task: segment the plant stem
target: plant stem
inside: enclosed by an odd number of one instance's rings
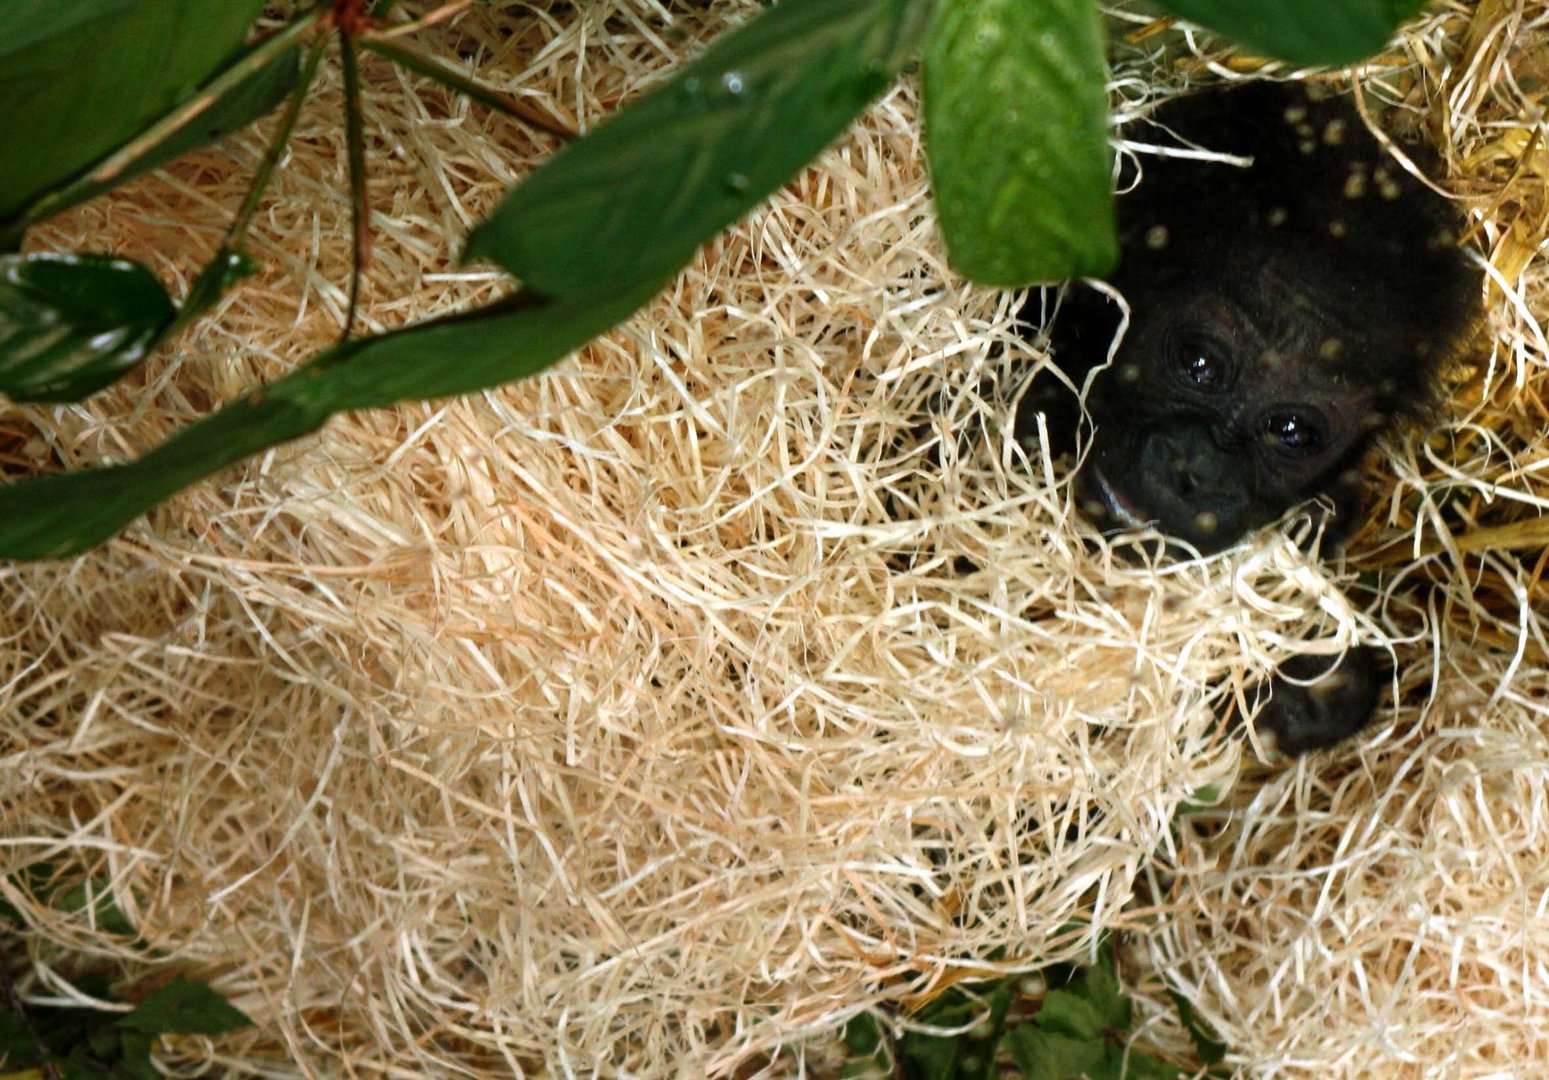
[[[191,98],[177,107],[96,166],[89,175],[93,183],[108,183],[152,148],[199,116],[223,95],[263,68],[289,47],[321,18],[322,8],[315,8],[300,16],[246,53],[243,57],[212,80]]]
[[[248,226],[283,154],[325,50],[328,38],[319,36],[308,53],[298,80],[279,124],[227,234],[225,247],[232,249],[239,247]]]
[[[344,98],[353,248],[353,260],[343,337],[348,338],[352,331],[357,312],[362,274],[370,259],[369,194],[366,170],[359,77],[358,44],[353,34],[341,30],[340,36],[343,67]]]
[[[577,132],[568,125],[538,108],[512,95],[495,90],[470,78],[449,65],[414,48],[387,41],[379,36],[362,39],[361,45],[367,50],[419,73],[463,94],[501,114],[565,140],[575,139]]]

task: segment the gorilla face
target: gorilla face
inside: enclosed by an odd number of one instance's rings
[[[1384,151],[1349,102],[1293,84],[1259,83],[1177,99],[1155,111],[1139,140],[1188,153],[1145,157],[1137,174],[1122,179],[1118,215],[1121,261],[1108,283],[1127,303],[1130,324],[1113,350],[1123,313],[1104,291],[1075,283],[1063,294],[1049,341],[1063,379],[1045,374],[1034,380],[1018,409],[1017,431],[1027,436],[1045,422],[1054,454],[1086,447],[1073,481],[1080,510],[1104,532],[1150,527],[1203,553],[1213,553],[1310,500],[1328,541],[1338,542],[1356,525],[1363,503],[1360,467],[1373,439],[1402,414],[1420,415],[1435,395],[1438,367],[1477,319],[1481,278],[1457,247],[1457,216],[1448,202]],[[1386,668],[1379,649],[1358,645],[1337,658],[1297,656],[1283,665],[1253,723],[1285,753],[1293,755],[1333,745],[1361,730],[1372,716]],[[1198,158],[1200,148],[1234,156],[1234,164]],[[1034,324],[1042,302],[1034,296],[1023,321]]]
[[[1118,201],[1121,262],[1108,282],[1127,302],[1131,320],[1110,366],[1104,366],[1122,317],[1119,307],[1098,290],[1073,284],[1056,314],[1051,339],[1055,362],[1075,386],[1091,383],[1085,402],[1088,450],[1074,481],[1078,505],[1104,531],[1148,525],[1205,553],[1215,552],[1309,500],[1336,541],[1354,525],[1361,507],[1360,465],[1373,440],[1399,413],[1420,411],[1432,397],[1438,365],[1476,317],[1480,278],[1456,246],[1456,214],[1446,200],[1399,166],[1379,145],[1346,99],[1313,96],[1295,84],[1259,83],[1174,100],[1156,111],[1140,138],[1153,144],[1230,154],[1236,163],[1164,155],[1144,158],[1132,192]],[[1043,413],[1056,452],[1074,447],[1083,412],[1062,381],[1049,376],[1035,381],[1018,412],[1018,429],[1025,434]]]
[[[1229,545],[1246,532],[1274,521],[1288,508],[1325,494],[1335,518],[1352,518],[1359,493],[1358,478],[1339,475],[1352,467],[1369,432],[1386,421],[1374,408],[1376,394],[1325,368],[1322,357],[1360,346],[1354,329],[1341,328],[1336,336],[1324,320],[1285,318],[1282,311],[1265,308],[1265,298],[1223,288],[1199,292],[1154,294],[1138,309],[1111,368],[1096,376],[1086,403],[1095,432],[1090,452],[1076,478],[1079,506],[1099,526],[1135,527],[1154,522],[1160,531],[1208,553]]]

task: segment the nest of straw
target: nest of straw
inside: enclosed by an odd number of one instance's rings
[[[48,999],[83,965],[111,969],[131,992],[177,973],[210,980],[259,1023],[235,1036],[167,1048],[172,1065],[222,1064],[233,1075],[795,1076],[833,1069],[835,1031],[861,1009],[911,1005],[965,976],[1085,957],[1099,932],[1114,930],[1151,1039],[1184,1048],[1163,987],[1182,990],[1252,1076],[1485,1076],[1548,1057],[1549,667],[1543,519],[1549,156],[1534,128],[1549,68],[1549,5],[1540,0],[1446,4],[1362,73],[1361,85],[1434,140],[1491,273],[1487,325],[1436,427],[1396,441],[1378,464],[1392,493],[1344,557],[1322,563],[1274,532],[1205,562],[1137,568],[1092,541],[1073,513],[1066,476],[1008,430],[1016,397],[1046,356],[1013,332],[1017,298],[970,286],[947,271],[927,195],[913,81],[889,93],[839,145],[703,254],[648,309],[546,375],[482,395],[349,416],[181,494],[95,553],[0,571],[0,895],[23,914],[18,993]],[[135,377],[82,405],[0,411],[6,472],[117,461],[325,346],[339,331],[350,257],[337,74],[314,95],[253,237],[264,271]],[[376,245],[363,299],[368,330],[487,299],[505,287],[492,271],[455,265],[454,241],[553,144],[416,78],[375,63],[365,68]],[[590,125],[757,4],[537,3],[473,5],[424,42],[561,117]],[[265,125],[52,222],[31,245],[138,257],[180,289],[212,252],[263,148]],[[1387,713],[1358,743],[1286,767],[1214,720],[1308,638],[1387,645],[1397,662]],[[1212,43],[1120,7],[1115,88],[1120,116],[1181,86],[1257,74]],[[19,889],[15,870],[45,860],[65,879],[98,879],[143,937],[135,944]]]

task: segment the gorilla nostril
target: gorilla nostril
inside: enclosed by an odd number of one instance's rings
[[[1198,459],[1185,453],[1179,453],[1170,460],[1168,471],[1172,481],[1173,490],[1182,497],[1190,498],[1199,494],[1206,485],[1200,475],[1201,471]]]

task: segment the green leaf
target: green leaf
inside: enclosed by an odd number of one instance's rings
[[[121,1034],[115,1027],[105,1027],[91,1034],[84,1049],[94,1058],[99,1061],[117,1059],[123,1052],[123,1042]],[[78,1054],[83,1050],[78,1047],[71,1052]],[[109,1014],[112,1020],[116,1021],[117,1014]]]
[[[1080,998],[1090,1005],[1101,1030],[1128,1030],[1132,1022],[1132,1003],[1129,997],[1121,993],[1117,981],[1109,971],[1101,967],[1089,967],[1083,969],[1080,975],[1056,993],[1070,993]]]
[[[997,1074],[994,1066],[996,1050],[1013,995],[1011,979],[1000,979],[971,985],[959,985],[940,995],[920,1009],[917,1018],[920,1022],[942,1027],[973,1026],[956,1036],[942,1036],[913,1032],[903,1035],[898,1051],[905,1077],[923,1080],[985,1080]]]
[[[12,1069],[19,1069],[34,1059],[38,1053],[37,1040],[20,1016],[8,1009],[4,1003],[0,1003],[0,1064]]]
[[[1109,1043],[1104,1043],[1099,1060],[1083,1071],[1083,1080],[1126,1080],[1124,1069],[1124,1057],[1121,1049]]]
[[[83,1060],[79,1054],[65,1059],[51,1058],[49,1063],[57,1067],[63,1080],[116,1080],[109,1071],[105,1071],[98,1063]]]
[[[0,45],[0,157],[0,221],[13,218],[38,195],[65,182],[187,96],[240,46],[245,32],[264,5],[264,0],[12,0],[6,7]]]
[[[1107,273],[1117,259],[1107,121],[1105,44],[1097,5],[1088,0],[953,0],[940,6],[928,36],[924,64],[924,125],[927,150],[938,215],[952,266],[961,273],[983,284],[1008,286]]]
[[[114,1073],[130,1080],[161,1080],[161,1075],[152,1062],[151,1052],[155,1041],[154,1036],[132,1029],[124,1029],[119,1032],[118,1057]]]
[[[1095,952],[1096,963],[1095,967],[1102,972],[1110,976],[1114,976],[1115,972],[1113,953],[1113,938],[1105,931],[1099,938]]]
[[[179,309],[175,321],[176,328],[184,326],[214,305],[226,291],[239,281],[256,272],[258,264],[243,251],[231,249],[223,246],[199,273]]]
[[[1101,1038],[1106,1027],[1100,1014],[1086,998],[1068,990],[1054,990],[1045,995],[1042,1006],[1035,1018],[1036,1024],[1042,1028],[1078,1039],[1095,1041]]]
[[[225,93],[220,95],[195,119],[156,143],[110,180],[96,180],[89,171],[64,186],[47,192],[27,207],[8,228],[18,231],[27,225],[49,217],[176,158],[213,142],[245,126],[277,105],[295,85],[299,62],[299,49],[292,48]]]
[[[996,1048],[1002,1036],[1005,1020],[1013,995],[1010,980],[1003,980],[983,990],[980,1002],[975,1002],[982,1015],[978,1023],[963,1036],[963,1055],[959,1065],[958,1080],[989,1080],[999,1074],[995,1066]]]
[[[969,1022],[985,1012],[985,1000],[990,999],[1000,999],[1009,1004],[1009,980],[998,980],[979,984],[959,984],[931,999],[918,1010],[916,1017],[922,1023],[944,1027],[958,1026]],[[969,993],[970,986],[975,992]],[[996,1006],[991,1005],[992,1012]]]
[[[91,1008],[42,1006],[29,1010],[25,1019],[0,1007],[0,1070],[17,1070],[48,1065],[61,1076],[86,1080],[160,1080],[151,1055],[156,1038],[163,1034],[220,1034],[251,1023],[248,1018],[204,985],[180,978],[147,996],[133,1011],[125,1015]],[[107,980],[98,974],[76,980],[81,992],[97,998],[107,997]]]
[[[890,1042],[878,1017],[869,1011],[855,1015],[845,1026],[842,1037],[847,1050],[846,1059],[840,1074],[841,1080],[883,1080],[892,1075]]]
[[[1100,1059],[1087,1068],[1084,1074],[1086,1080],[1176,1080],[1184,1070],[1155,1056],[1131,1049],[1109,1042],[1104,1044]]]
[[[849,1053],[853,1056],[872,1057],[887,1043],[886,1034],[877,1016],[869,1012],[863,1012],[856,1015],[846,1024],[842,1034],[842,1039]]]
[[[1343,65],[1354,63],[1380,51],[1391,38],[1396,28],[1420,9],[1424,0],[1325,0],[1316,4],[1303,0],[1158,0],[1159,5],[1190,21],[1209,28],[1250,49],[1298,64]]]
[[[105,1059],[117,1056],[118,1039],[110,1027],[117,1018],[115,1013],[89,1008],[38,1006],[26,1008],[23,1016],[12,1012],[0,1004],[0,1070],[18,1070],[46,1062],[60,1064],[54,1054],[68,1051],[71,1057],[87,1063],[100,1046],[106,1045],[111,1052],[100,1055]],[[86,987],[88,979],[76,980],[84,993],[103,990],[103,986]]]
[[[1210,811],[1217,808],[1226,792],[1229,784],[1206,784],[1191,792],[1188,798],[1178,804],[1175,812],[1178,817],[1186,817]]]
[[[1123,1071],[1121,1075],[1124,1080],[1175,1080],[1186,1071],[1170,1062],[1150,1054],[1131,1049],[1125,1055],[1120,1048],[1114,1048],[1121,1057]]]
[[[67,889],[63,889],[49,898],[49,906],[59,911],[71,913],[88,912],[91,922],[98,930],[128,938],[138,937],[136,929],[113,898],[108,877],[96,875]]]
[[[1168,986],[1167,993],[1179,1012],[1181,1022],[1189,1033],[1200,1059],[1207,1065],[1216,1065],[1226,1056],[1227,1047],[1198,1013],[1194,1006],[1183,994]]]
[[[43,46],[51,38],[79,32],[94,22],[113,17],[134,4],[135,0],[99,0],[89,3],[54,0],[11,0],[6,9],[7,25],[5,34],[0,36],[0,64],[8,68],[16,57]]]
[[[1032,1024],[1021,1024],[1013,1028],[1007,1035],[1003,1043],[1010,1052],[1017,1066],[1029,1080],[1072,1080],[1098,1068],[1106,1055],[1103,1042],[1075,1038],[1040,1028]]]
[[[899,1049],[899,1062],[904,1080],[957,1080],[959,1060],[963,1050],[963,1041],[960,1037],[910,1033],[901,1042]]]
[[[109,384],[140,363],[176,312],[155,275],[133,262],[105,257],[34,254],[0,256],[0,390],[16,401],[73,401]]]
[[[310,410],[283,394],[267,397],[257,390],[174,435],[136,461],[126,465],[92,468],[40,477],[0,487],[0,558],[34,559],[67,556],[100,543],[145,510],[194,481],[259,450],[315,430],[327,418],[328,410]]]
[[[568,262],[554,280],[575,283],[580,291],[555,290],[550,298],[529,291],[486,309],[420,324],[400,332],[343,343],[280,381],[252,392],[177,434],[130,464],[46,476],[0,487],[0,558],[29,559],[69,556],[101,542],[156,503],[204,476],[269,446],[313,431],[335,412],[472,392],[533,374],[621,321],[653,296],[719,224],[680,206],[707,233],[690,243],[681,234],[670,238],[676,253],[666,255],[642,239],[663,216],[663,206],[633,203],[630,212],[651,219],[632,231],[633,249],[609,248],[619,235],[581,230],[594,250],[578,259],[603,266],[610,289],[593,291],[599,280]],[[712,72],[730,60],[738,74],[747,69],[781,106],[829,121],[855,112],[884,86],[905,56],[929,7],[929,0],[864,0],[837,10],[826,0],[786,0],[712,48],[695,69]],[[643,138],[628,135],[637,121],[624,121],[625,110],[606,126],[622,126],[612,143],[637,156],[608,166],[628,172],[650,157]],[[745,117],[746,106],[740,103],[701,111],[697,124],[677,123],[676,133],[722,130],[725,112]],[[800,67],[808,81],[787,84],[760,50],[773,47],[783,63]],[[838,73],[810,62],[806,48],[826,46],[829,64],[848,63],[853,68]],[[860,36],[847,45],[826,32],[832,23]],[[484,233],[490,244],[509,239],[502,227]],[[576,160],[588,170],[599,164],[584,154]],[[682,106],[652,107],[672,118]],[[759,169],[767,172],[763,146],[749,146],[760,154]]]
[[[119,1027],[150,1036],[166,1034],[190,1034],[215,1035],[253,1024],[251,1020],[207,985],[180,976],[172,982],[150,993],[128,1014],[119,1022]]]
[[[56,911],[73,914],[89,910],[92,924],[99,929],[126,937],[135,937],[138,933],[114,899],[109,879],[102,875],[94,875],[70,884],[60,879],[59,868],[50,860],[39,860],[13,871],[6,879],[8,883]],[[93,996],[105,996],[109,985],[90,974],[77,979],[77,986],[83,993]],[[18,922],[23,922],[21,913],[9,903],[0,898],[0,918]]]
[[[560,151],[511,191],[467,242],[466,257],[487,257],[522,279],[526,287],[546,296],[599,295],[670,277],[721,229],[741,217],[808,163],[890,84],[909,56],[931,6],[930,0],[783,0],[717,40],[704,55]]]
[[[622,320],[651,297],[661,283],[653,282],[605,301],[590,298],[550,301],[523,294],[475,312],[427,322],[396,333],[342,343],[283,379],[248,394],[176,434],[132,463],[44,476],[0,487],[0,559],[61,558],[98,544],[158,502],[191,483],[260,450],[316,430],[333,412],[471,392],[537,372]]]

